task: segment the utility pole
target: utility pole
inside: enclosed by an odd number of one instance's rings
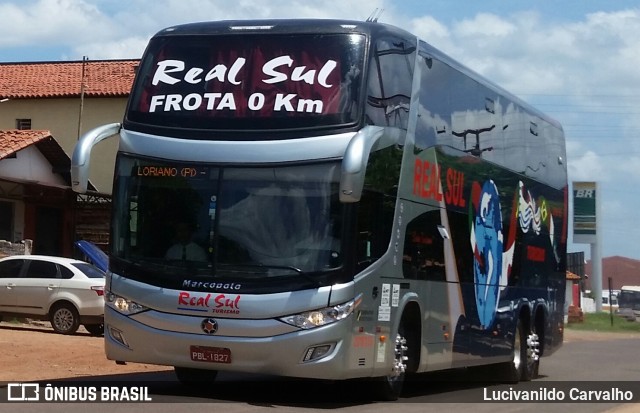
[[[79,140],[81,135],[84,101],[86,73],[86,65],[88,61],[88,57],[83,55],[82,64],[81,76],[80,89],[80,102],[79,115],[78,124],[77,139]]]

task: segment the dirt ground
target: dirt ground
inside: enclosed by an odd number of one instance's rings
[[[54,333],[49,324],[42,322],[24,324],[1,322],[0,327],[0,382],[47,380],[81,377],[173,370],[169,367],[132,363],[117,366],[114,361],[107,360],[104,353],[103,338],[91,336],[81,327],[75,335],[67,336]],[[584,332],[567,329],[565,333],[565,342],[585,340],[606,340],[611,338],[612,333]],[[635,336],[627,332],[628,336]]]
[[[0,326],[0,382],[45,380],[49,379],[76,378],[84,376],[96,376],[155,371],[173,370],[169,367],[132,363],[124,365],[118,365],[113,361],[107,360],[104,351],[104,338],[89,335],[82,326],[75,335],[68,336],[55,333],[48,323],[40,322],[25,324],[2,322]]]

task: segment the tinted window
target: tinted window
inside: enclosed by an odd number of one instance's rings
[[[379,259],[388,250],[392,229],[394,212],[395,198],[378,193],[365,190],[358,205],[357,218],[357,257],[358,269],[361,270]]]
[[[382,256],[388,249],[392,231],[396,197],[402,157],[402,149],[392,146],[371,153],[368,161],[362,197],[357,207],[357,259],[358,269],[362,270]]]
[[[20,273],[24,260],[20,259],[14,259],[0,262],[0,278],[15,278],[19,277]]]
[[[57,273],[58,275],[56,264],[51,262],[36,260],[30,260],[26,275],[27,278],[47,278],[45,279],[57,278]]]
[[[88,263],[74,263],[73,266],[77,268],[84,273],[87,277],[92,278],[103,278],[106,274],[96,267]]]
[[[172,135],[180,136],[181,130],[250,130],[303,128],[333,125],[353,124],[357,119],[364,51],[365,36],[356,34],[271,35],[254,35],[244,34],[240,36],[186,36],[157,38],[152,40],[140,67],[130,101],[126,120],[140,124],[172,128]]]
[[[232,271],[236,278],[242,273],[250,275],[246,268],[260,268],[260,273],[269,270],[269,278],[277,275],[290,276],[298,270],[311,273],[338,268],[342,263],[341,253],[342,205],[338,200],[340,165],[337,161],[310,164],[269,167],[217,167],[206,165],[195,167],[184,164],[162,164],[120,157],[114,192],[125,200],[114,218],[112,256],[116,258],[140,260],[161,266],[153,270],[176,279],[180,273],[191,275],[197,270],[204,275]],[[196,259],[189,255],[196,249],[205,250]],[[186,234],[178,229],[189,228]],[[185,260],[180,259],[185,249]]]
[[[401,129],[407,129],[412,88],[413,70],[415,59],[415,45],[404,39],[388,37],[378,40],[373,48],[371,57],[367,88],[366,122],[376,125],[397,127]]]
[[[438,228],[441,227],[440,209],[436,209],[424,213],[411,221],[407,226],[404,244],[403,263],[403,273],[406,278],[427,280],[446,281],[445,270],[443,238]]]
[[[66,267],[61,265],[59,267],[62,279],[69,279],[73,278],[74,274],[70,269]]]

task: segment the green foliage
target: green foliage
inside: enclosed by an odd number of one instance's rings
[[[578,330],[584,330],[606,332],[623,332],[640,333],[640,322],[636,321],[629,321],[613,313],[613,327],[611,323],[611,317],[609,312],[602,312],[598,313],[584,313],[584,322],[580,323],[570,323],[565,326],[569,329]]]

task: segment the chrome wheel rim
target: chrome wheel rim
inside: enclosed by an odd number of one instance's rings
[[[61,331],[68,331],[72,326],[74,317],[72,313],[69,309],[65,308],[60,308],[55,312],[54,317],[54,323],[57,329]]]
[[[517,371],[519,371],[522,362],[521,357],[521,335],[520,328],[517,328],[515,337],[514,341],[513,352],[513,363],[516,370]]]
[[[407,366],[406,361],[408,360],[407,353],[408,348],[406,339],[401,334],[397,334],[395,339],[394,360],[391,377],[393,379],[403,376],[406,371]]]

